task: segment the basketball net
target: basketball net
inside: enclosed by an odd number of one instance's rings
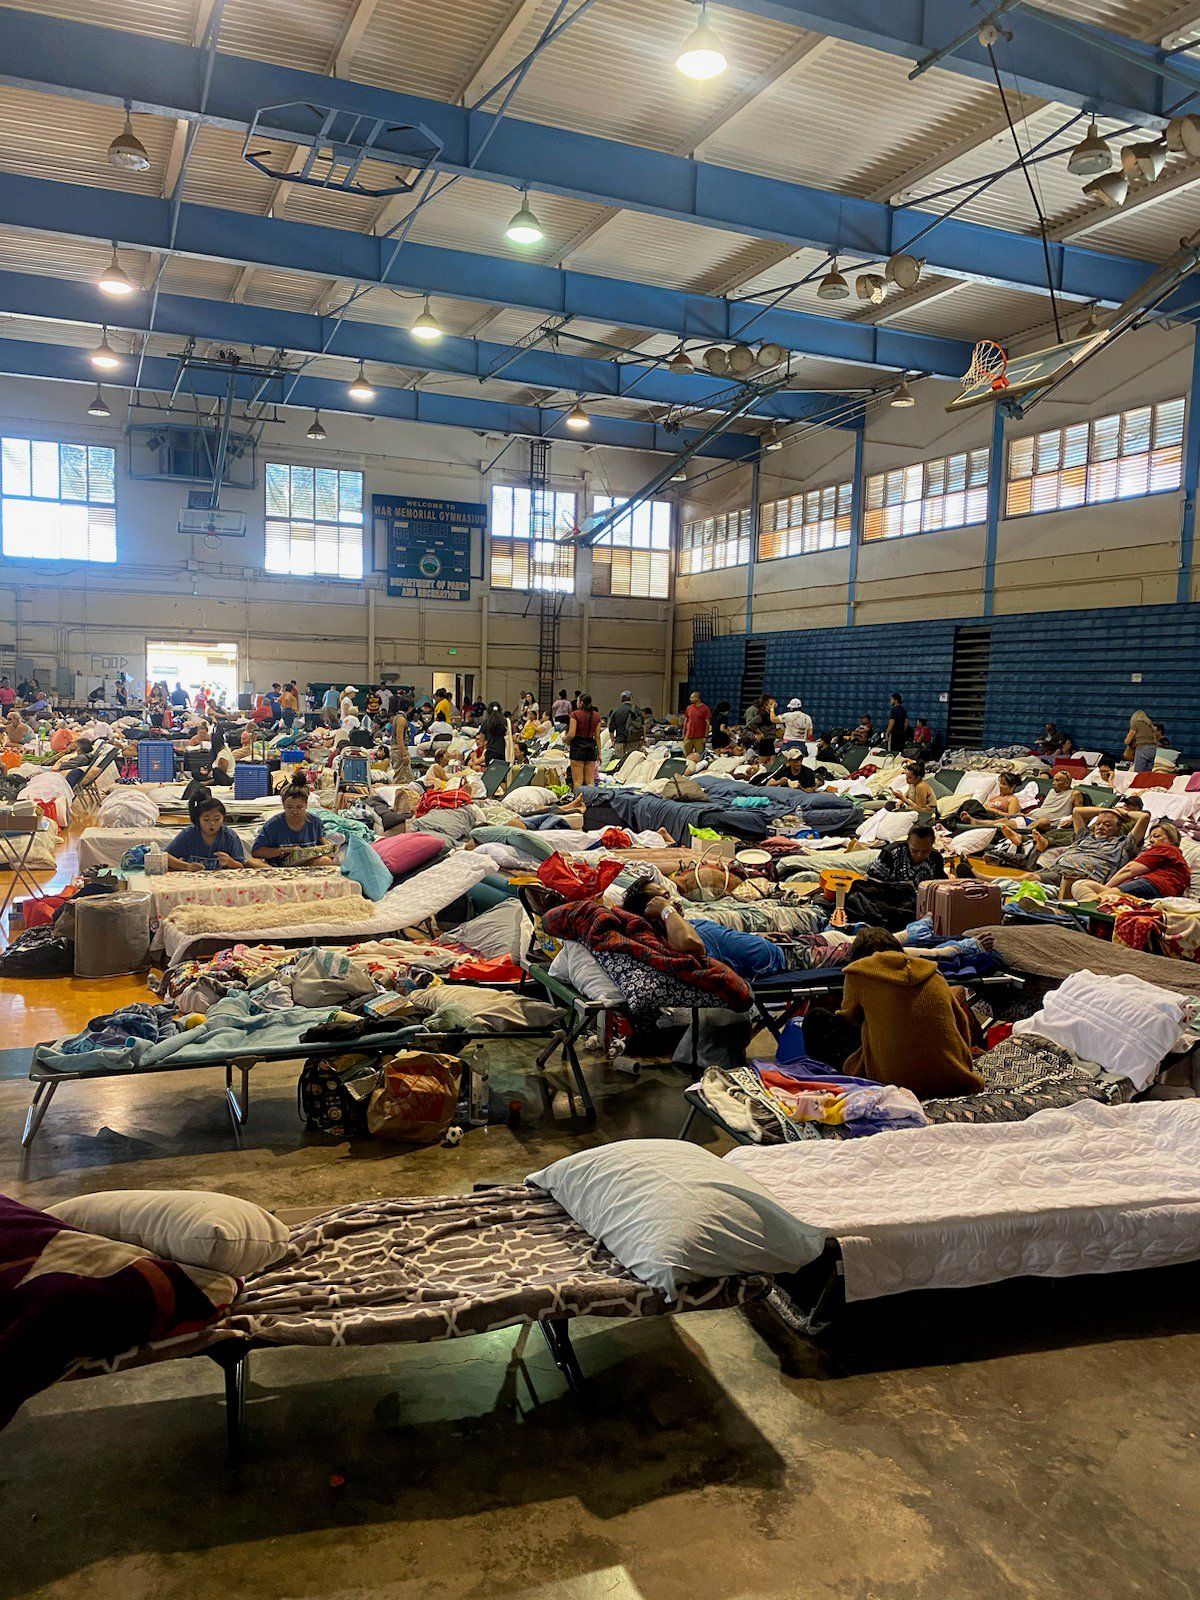
[[[975,345],[969,367],[963,378],[964,388],[969,389],[982,384],[989,384],[992,390],[999,391],[1009,387],[1006,373],[1008,362],[1007,353],[1001,345],[989,340],[983,340]]]

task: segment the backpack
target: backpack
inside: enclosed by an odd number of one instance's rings
[[[348,1140],[361,1137],[367,1133],[367,1110],[370,1097],[380,1081],[381,1054],[344,1053],[312,1059],[303,1067],[297,1086],[298,1112],[311,1131],[335,1138]]]

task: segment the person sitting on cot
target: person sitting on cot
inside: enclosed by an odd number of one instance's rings
[[[228,826],[226,809],[221,801],[202,791],[189,806],[192,823],[178,833],[167,848],[167,871],[197,872],[222,868],[241,869],[258,864],[247,861],[242,841]]]
[[[328,845],[328,849],[302,864],[309,866],[331,866],[335,864],[334,846],[327,840],[322,822],[309,814],[309,790],[305,784],[296,782],[283,791],[283,813],[271,818],[263,825],[252,846],[252,856],[264,864],[285,865],[294,864],[294,858],[301,850],[307,854],[317,847]]]
[[[818,786],[817,776],[813,769],[806,764],[804,752],[795,750],[788,753],[782,768],[766,781],[766,787],[785,787],[809,793],[815,792]]]
[[[1149,828],[1146,844],[1134,858],[1116,870],[1106,882],[1078,878],[1073,887],[1073,896],[1076,901],[1102,903],[1123,895],[1148,901],[1188,894],[1192,871],[1179,846],[1180,834],[1174,823],[1161,819]]]

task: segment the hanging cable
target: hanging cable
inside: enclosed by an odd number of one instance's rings
[[[1047,222],[1038,193],[1027,166],[992,45],[988,44],[987,51],[994,78],[1020,165],[1038,220],[1046,270],[1047,282],[1057,340],[1061,344],[1063,335],[1053,277],[1053,269],[1047,227]]]

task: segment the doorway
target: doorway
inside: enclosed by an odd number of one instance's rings
[[[440,693],[446,692],[457,708],[475,700],[475,673],[463,673],[459,674],[435,671],[432,676],[432,687],[433,697],[436,701]]]
[[[147,675],[150,683],[165,682],[170,693],[178,682],[186,690],[191,702],[203,685],[224,704],[232,708],[238,704],[238,648],[235,644],[199,643],[192,641],[148,641],[146,647]]]

